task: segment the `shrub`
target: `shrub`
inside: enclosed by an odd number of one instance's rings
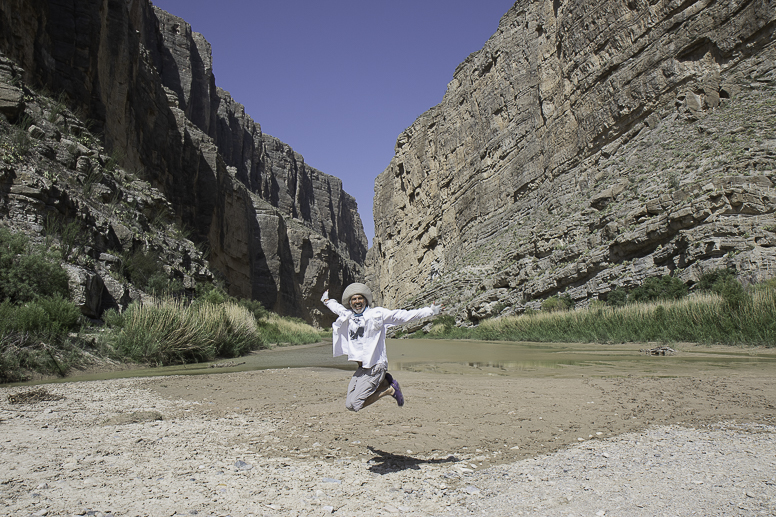
[[[69,301],[59,297],[40,298],[39,303],[46,313],[51,322],[58,327],[66,331],[76,330],[80,325],[82,320],[81,310]]]
[[[722,283],[727,281],[736,279],[736,270],[728,268],[724,268],[708,272],[702,275],[696,285],[696,289],[703,291],[714,291],[715,284]]]
[[[124,316],[119,312],[115,309],[109,309],[103,312],[102,317],[103,322],[109,327],[114,328],[119,328],[123,327],[124,321]]]
[[[269,317],[269,313],[259,301],[255,300],[240,299],[237,302],[238,305],[244,308],[250,312],[254,317],[258,321],[267,319]]]
[[[568,310],[574,305],[572,299],[567,295],[559,296],[555,295],[545,299],[542,303],[542,310],[550,312],[559,311],[563,311]]]
[[[59,348],[55,348],[26,332],[12,332],[8,333],[0,332],[0,382],[18,382],[28,380],[28,372],[33,371],[48,375],[56,375],[65,376],[78,352],[68,343],[63,343]]]
[[[660,277],[651,277],[646,279],[641,286],[634,288],[628,295],[628,300],[634,302],[646,302],[664,300],[675,300],[680,299],[687,294],[687,287],[680,279],[668,275]]]
[[[81,317],[79,309],[69,302],[61,298],[44,298],[21,305],[14,304],[7,300],[0,304],[0,332],[12,332],[29,333],[44,337],[52,337],[60,336],[78,327]]]
[[[725,278],[714,283],[712,291],[720,295],[731,310],[738,311],[751,302],[751,297],[746,291],[742,284],[734,278]]]
[[[141,290],[148,290],[150,284],[153,280],[158,286],[157,276],[164,273],[159,257],[158,253],[151,251],[146,252],[139,250],[124,255],[122,263],[124,274],[128,280]]]
[[[628,294],[626,290],[620,287],[618,287],[608,293],[607,300],[607,304],[614,307],[620,307],[626,305],[628,297]]]
[[[0,299],[18,303],[23,303],[46,297],[58,297],[66,298],[69,294],[69,277],[59,264],[52,263],[46,255],[31,248],[26,236],[22,234],[11,234],[6,228],[0,228]]]
[[[195,290],[196,292],[196,300],[200,302],[216,304],[221,304],[226,302],[230,297],[221,287],[213,285],[212,283],[203,283],[197,285]]]

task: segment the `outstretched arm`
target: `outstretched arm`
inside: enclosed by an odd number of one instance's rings
[[[389,311],[389,313],[385,319],[385,323],[389,325],[400,325],[421,318],[438,315],[443,307],[444,306],[433,304],[431,306],[413,310],[399,310]]]
[[[343,306],[334,299],[329,298],[329,293],[327,289],[323,294],[321,301],[334,313],[338,316],[346,315],[350,311]]]

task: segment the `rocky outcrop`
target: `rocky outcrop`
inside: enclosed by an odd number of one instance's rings
[[[360,276],[367,243],[354,199],[343,191],[341,181],[310,167],[289,146],[263,133],[237,102],[214,84],[209,43],[182,20],[155,8],[146,0],[90,0],[67,4],[37,0],[6,0],[0,3],[0,50],[24,70],[16,81],[46,90],[91,121],[93,133],[104,135],[104,146],[124,167],[159,191],[169,205],[169,215],[197,244],[208,249],[210,267],[222,273],[232,295],[258,299],[271,310],[317,322],[324,316],[313,309],[326,285],[335,289]],[[25,111],[16,83],[4,80],[0,93],[0,111],[11,120]]]
[[[374,211],[376,236],[367,260],[368,278],[386,306],[411,306],[435,299],[446,301],[463,323],[537,307],[549,295],[566,294],[579,305],[603,298],[616,286],[637,286],[647,277],[671,273],[691,282],[705,271],[724,266],[736,267],[742,276],[760,279],[776,275],[776,190],[776,156],[773,133],[776,55],[776,7],[772,2],[741,0],[733,2],[630,2],[611,0],[588,2],[520,1],[503,17],[497,31],[481,50],[469,56],[456,70],[441,103],[422,115],[397,139],[394,159],[376,181]]]

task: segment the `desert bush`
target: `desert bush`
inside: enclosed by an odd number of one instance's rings
[[[60,257],[62,261],[69,261],[80,254],[83,247],[82,238],[82,229],[80,223],[76,220],[66,223],[54,216],[48,215],[44,223],[44,231],[46,238],[47,246],[51,248],[57,238],[59,241],[58,248]]]
[[[42,251],[36,250],[31,247],[27,237],[22,234],[13,234],[5,228],[0,228],[0,300],[9,300],[15,303],[23,303],[42,298],[56,296],[65,297],[69,296],[69,279],[67,274],[60,265],[55,263]]]
[[[195,300],[198,302],[203,303],[222,304],[231,298],[224,290],[223,288],[208,282],[196,284],[195,293]]]
[[[129,281],[141,290],[147,290],[150,281],[159,275],[164,273],[158,253],[151,251],[135,250],[137,251],[125,253],[122,257],[122,269],[123,273]]]
[[[73,347],[66,342],[56,347],[26,332],[0,332],[0,383],[17,382],[28,380],[30,371],[46,375],[57,375],[64,376],[72,365]]]
[[[648,278],[639,286],[631,290],[628,294],[628,301],[633,302],[647,302],[661,300],[673,300],[682,298],[687,294],[688,290],[686,285],[678,278],[668,275],[660,277],[652,277]]]
[[[264,307],[259,301],[255,300],[240,299],[236,301],[236,303],[250,312],[258,322],[268,318],[270,313]]]
[[[736,279],[736,271],[729,268],[723,268],[715,270],[703,274],[695,285],[695,289],[701,291],[707,291],[714,290],[715,284],[721,284],[728,281]]]
[[[111,308],[103,312],[102,317],[103,322],[110,328],[119,328],[123,327],[124,321],[124,315],[115,309]]]
[[[0,332],[24,332],[51,338],[64,335],[80,326],[81,316],[79,309],[70,302],[61,298],[53,297],[51,298],[43,298],[23,304],[15,304],[7,300],[0,304]]]
[[[627,302],[628,296],[627,290],[620,287],[618,287],[613,290],[609,292],[607,296],[606,303],[611,306],[618,307],[624,306]]]
[[[543,311],[553,312],[556,311],[564,311],[570,309],[574,305],[572,299],[567,295],[563,295],[561,296],[555,295],[548,298],[543,301],[541,306]]]

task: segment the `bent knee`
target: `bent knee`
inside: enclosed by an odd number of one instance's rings
[[[357,412],[363,408],[363,403],[360,401],[352,402],[348,401],[347,403],[346,401],[346,409],[353,412]]]

